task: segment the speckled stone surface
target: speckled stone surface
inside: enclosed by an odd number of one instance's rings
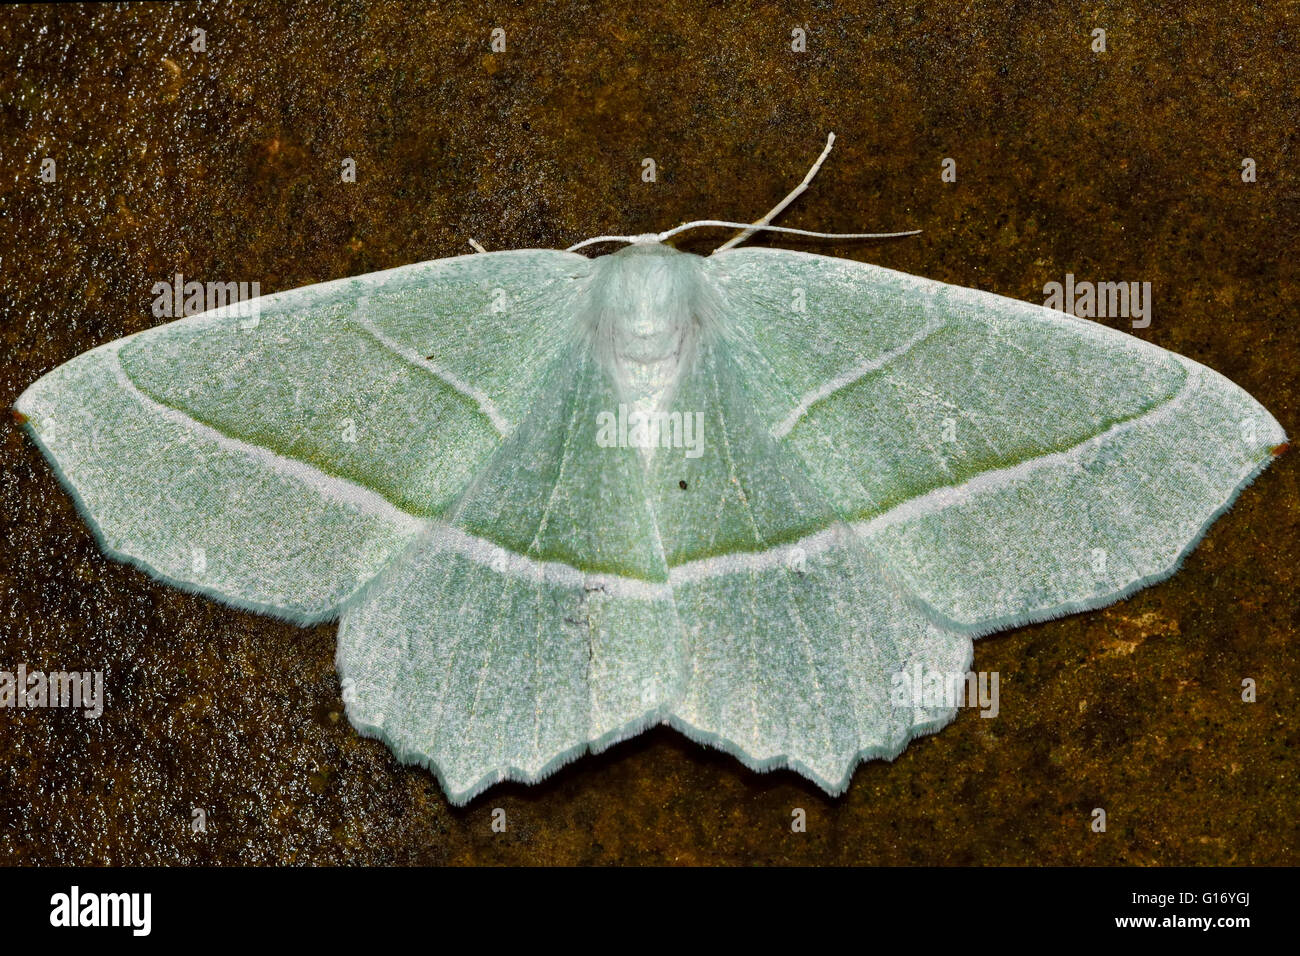
[[[84,350],[153,325],[151,286],[178,271],[197,279],[260,281],[263,293],[467,251],[471,235],[491,249],[566,245],[592,234],[657,230],[694,217],[755,218],[798,180],[832,128],[841,137],[828,167],[782,222],[827,231],[924,228],[920,238],[872,244],[788,243],[1038,302],[1052,279],[1151,281],[1155,313],[1142,338],[1206,363],[1252,392],[1292,434],[1296,431],[1300,224],[1296,5],[1194,2],[1159,4],[730,4],[213,4],[0,8],[0,402],[8,406],[33,379]],[[1300,680],[1296,455],[1285,456],[1245,493],[1173,579],[1106,609],[980,640],[975,667],[1001,673],[1001,714],[991,721],[967,710],[942,734],[916,742],[895,762],[863,766],[846,796],[833,800],[788,771],[760,776],[663,728],[571,765],[539,786],[502,785],[457,811],[425,770],[400,767],[382,744],[357,737],[342,715],[332,624],[303,630],[171,589],[103,557],[39,452],[9,420],[0,429],[0,668],[105,670],[108,706],[99,721],[62,711],[0,711],[0,861],[8,863],[500,863],[1271,864],[1300,862]],[[356,158],[358,182],[339,182],[342,158]],[[957,184],[939,181],[943,157],[957,160]],[[490,29],[505,28],[507,52],[489,52]],[[807,53],[789,50],[793,27],[807,29]],[[720,240],[698,233],[681,245],[702,252]],[[1241,182],[1241,158],[1257,161],[1258,182]],[[40,182],[44,157],[57,160],[58,182]],[[807,810],[807,833],[790,832],[793,808]],[[191,27],[206,29],[206,53],[190,50]],[[1107,53],[1091,52],[1092,29],[1107,29]],[[642,158],[657,160],[658,182],[641,181]],[[192,809],[207,811],[207,833],[191,833]],[[1089,829],[1095,807],[1108,811],[1107,833]],[[1257,681],[1258,702],[1241,702],[1242,679]],[[490,829],[496,807],[506,809],[506,833]]]

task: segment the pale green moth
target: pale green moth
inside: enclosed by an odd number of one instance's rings
[[[586,751],[598,751],[661,721],[760,770],[786,766],[839,794],[861,759],[895,757],[913,737],[942,728],[957,710],[947,698],[899,695],[899,674],[964,675],[976,635],[1108,604],[1168,575],[1285,440],[1281,426],[1250,395],[1209,368],[1120,332],[1035,305],[851,261],[771,248],[733,248],[801,191],[817,169],[768,216],[706,258],[662,244],[682,229],[630,238],[618,253],[590,259],[571,249],[475,253],[297,289],[260,299],[256,319],[228,306],[93,348],[42,377],[15,406],[109,553],[177,586],[304,624],[339,618],[337,661],[348,718],[361,733],[385,740],[401,760],[428,766],[457,805],[505,778],[534,782]]]

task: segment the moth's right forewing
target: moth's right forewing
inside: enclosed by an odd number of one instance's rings
[[[1103,606],[1172,573],[1208,527],[1267,463],[1285,436],[1275,419],[1246,392],[1205,366],[1104,326],[1023,302],[854,262],[779,250],[753,249],[725,253],[709,260],[738,325],[738,359],[758,386],[772,432],[804,461],[819,488],[939,617],[968,633],[986,633],[1028,621]]]

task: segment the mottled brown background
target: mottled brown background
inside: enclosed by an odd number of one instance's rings
[[[595,233],[657,230],[694,217],[754,218],[798,180],[832,128],[841,138],[829,165],[784,223],[828,230],[924,228],[917,240],[810,247],[1029,300],[1063,275],[1153,282],[1154,322],[1140,336],[1218,369],[1253,393],[1294,433],[1297,412],[1298,14],[1296,3],[683,4],[616,1],[579,4],[210,4],[0,8],[0,311],[2,406],[43,373],[89,348],[152,325],[150,286],[170,276],[261,281],[263,293],[467,251],[470,235],[492,248],[565,245]],[[98,723],[66,712],[0,712],[0,861],[31,863],[1137,863],[1298,863],[1296,456],[1278,461],[1216,526],[1177,577],[1110,608],[981,640],[975,666],[1002,673],[1002,714],[994,721],[966,711],[942,734],[915,743],[894,763],[863,766],[846,796],[832,800],[788,771],[760,776],[663,728],[571,765],[540,786],[502,785],[463,809],[450,809],[429,773],[399,766],[382,743],[360,739],[342,718],[332,624],[303,630],[182,593],[103,557],[38,452],[13,423],[0,425],[0,668],[105,669],[109,708]],[[507,29],[508,53],[488,54],[491,27]],[[209,811],[209,833],[190,834],[191,807]],[[339,183],[342,157],[358,159],[359,183]],[[1091,28],[1108,29],[1109,53],[1089,52]],[[793,26],[807,26],[808,53],[789,52]],[[42,157],[57,158],[59,182],[37,180]],[[944,156],[958,160],[959,184],[939,182]],[[794,806],[807,808],[808,833],[788,832]],[[189,28],[207,29],[207,54],[189,50]],[[1089,832],[1091,809],[1108,810],[1109,832]],[[490,833],[490,810],[507,809],[509,832]],[[643,156],[659,161],[658,183],[639,180]],[[1258,161],[1259,182],[1241,183],[1241,157]],[[1258,703],[1239,701],[1245,676],[1259,681]],[[718,239],[699,234],[683,247],[703,251]]]

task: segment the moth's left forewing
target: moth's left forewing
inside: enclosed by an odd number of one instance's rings
[[[565,333],[586,260],[576,255],[541,250],[457,257],[297,289],[171,322],[80,355],[41,378],[15,404],[109,554],[134,562],[162,579],[241,606],[305,621],[324,619],[379,570],[424,522],[443,511],[523,414],[540,375]]]

